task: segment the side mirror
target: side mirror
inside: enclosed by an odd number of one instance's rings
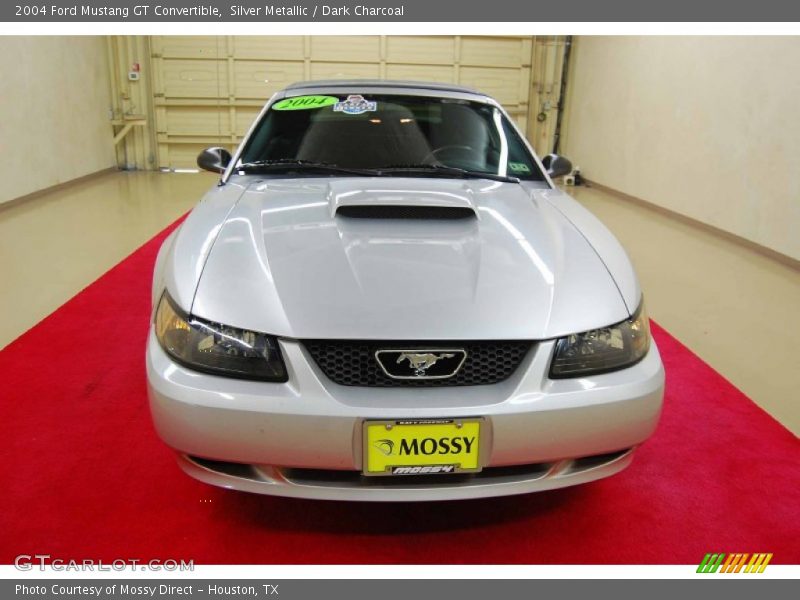
[[[223,173],[229,164],[232,157],[229,151],[221,147],[212,147],[203,150],[197,157],[197,165],[202,169],[212,172],[219,173]]]
[[[568,174],[572,172],[572,164],[570,160],[558,154],[550,154],[542,158],[542,163],[551,178],[557,178]]]

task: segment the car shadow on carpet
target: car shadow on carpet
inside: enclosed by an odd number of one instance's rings
[[[456,531],[540,518],[573,503],[578,506],[584,503],[587,496],[593,494],[591,486],[580,486],[521,495],[483,499],[430,502],[350,502],[307,500],[264,496],[233,491],[220,491],[220,496],[215,503],[218,517],[238,524],[272,531],[279,530],[291,532],[310,531],[340,534],[377,535]]]

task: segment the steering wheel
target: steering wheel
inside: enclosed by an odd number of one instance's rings
[[[439,154],[448,151],[458,151],[463,153],[466,152],[470,153],[469,158],[474,160],[473,153],[476,151],[471,146],[465,145],[447,145],[436,148],[429,152],[424,158],[422,162],[427,162],[432,159],[439,160]]]

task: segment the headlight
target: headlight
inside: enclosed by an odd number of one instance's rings
[[[157,338],[163,349],[177,362],[192,369],[225,376],[279,382],[287,381],[286,370],[279,351],[277,340],[272,336],[210,322],[185,314],[177,308],[168,294],[164,292],[157,309],[155,319],[155,330]]]
[[[642,301],[637,311],[632,318],[615,325],[561,338],[557,341],[550,369],[550,378],[561,378],[576,377],[613,371],[633,365],[646,355],[650,344],[649,322]]]

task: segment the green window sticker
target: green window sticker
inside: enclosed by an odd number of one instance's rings
[[[530,173],[530,168],[527,164],[518,162],[508,162],[508,166],[510,170],[516,173]]]
[[[302,96],[283,99],[271,106],[272,110],[301,110],[316,109],[336,104],[339,101],[337,97],[316,95]]]

